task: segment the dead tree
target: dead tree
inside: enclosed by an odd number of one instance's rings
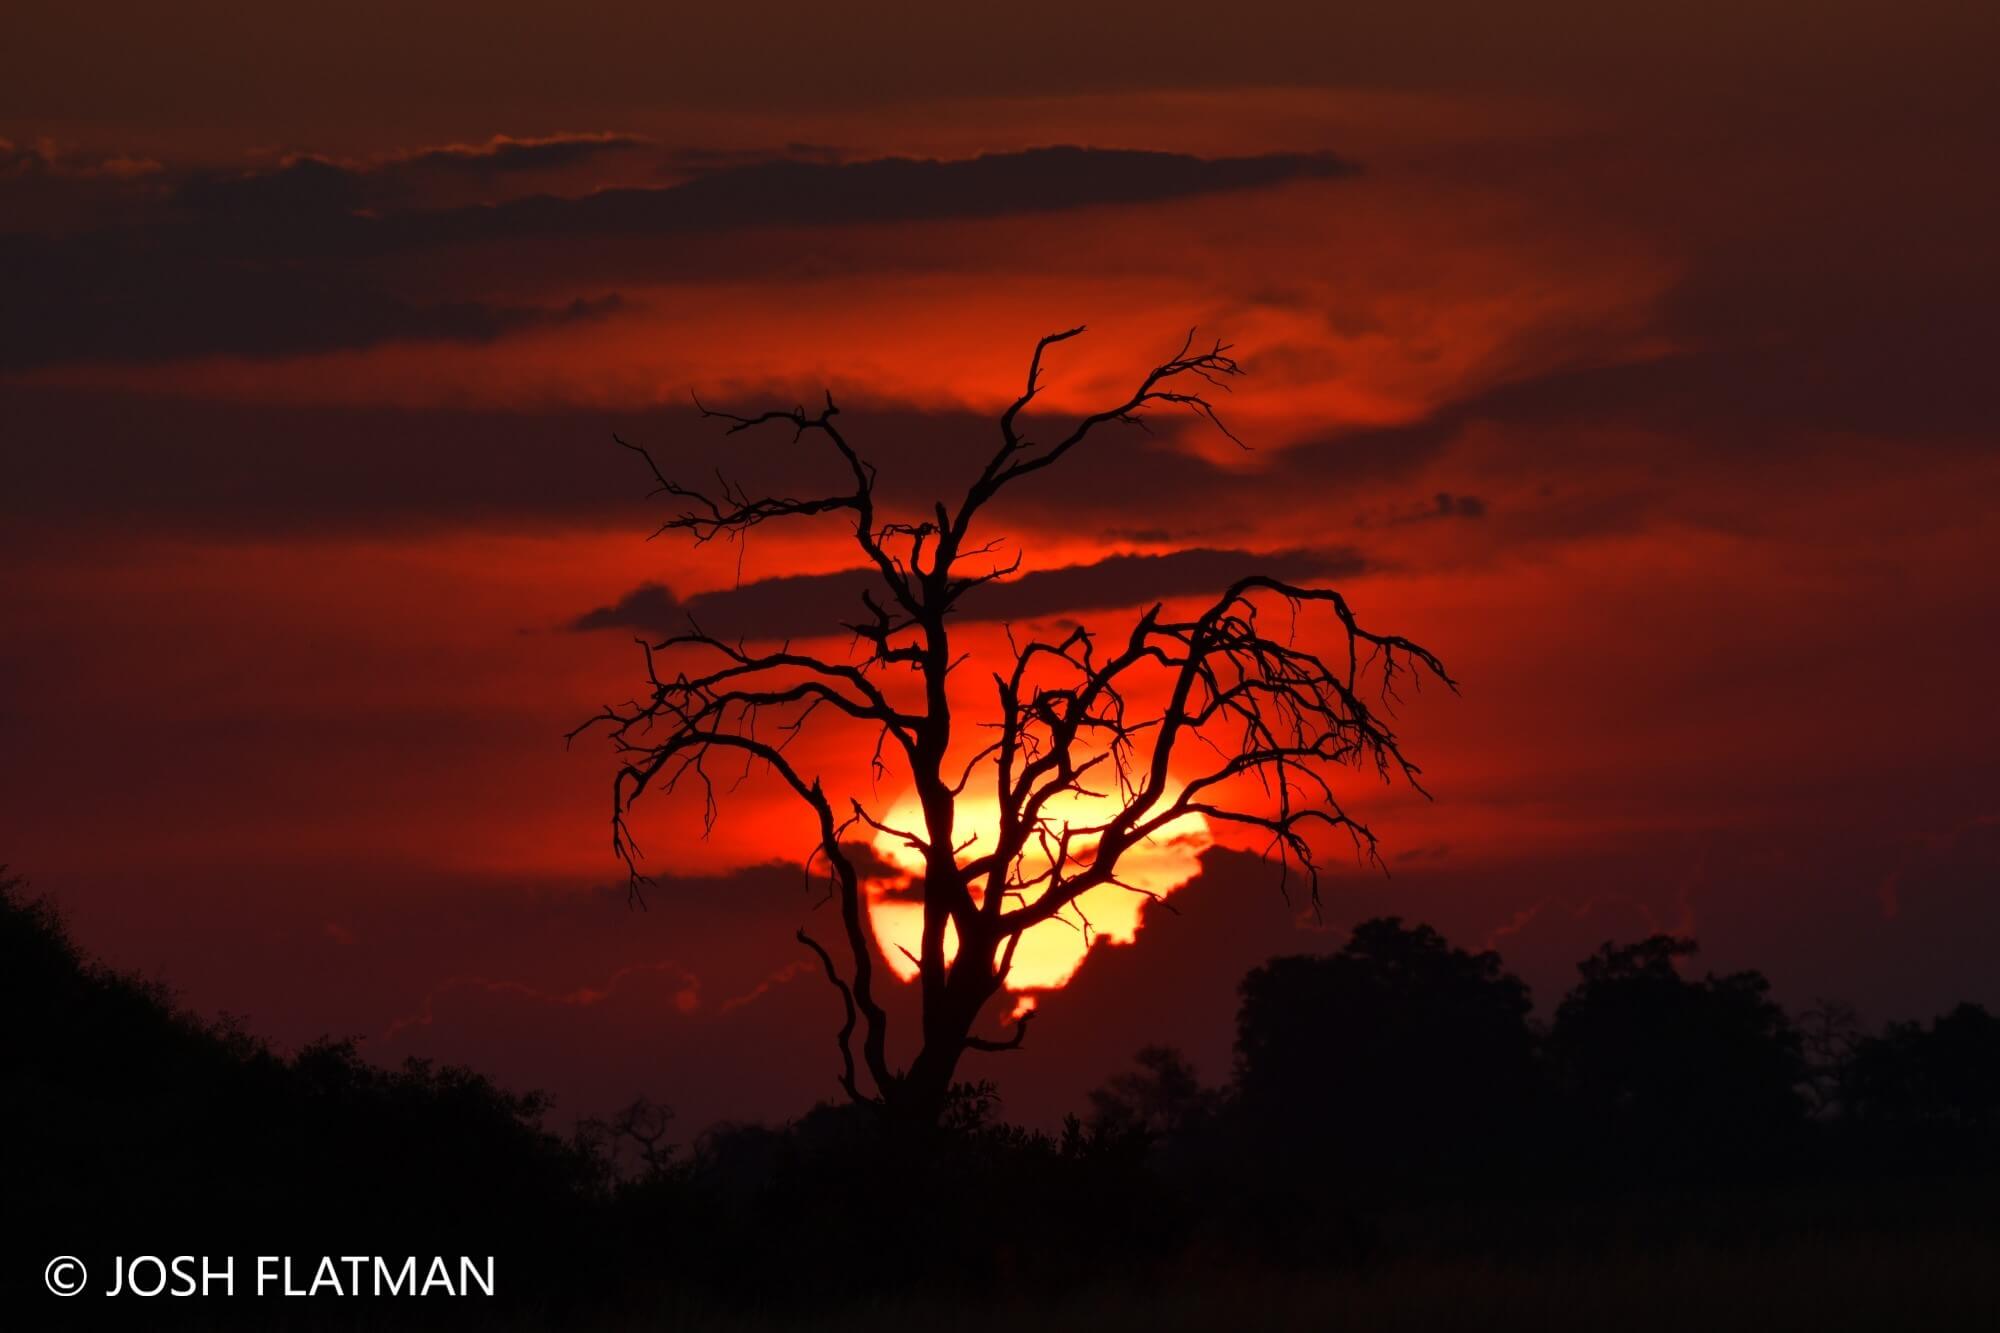
[[[689,632],[643,645],[647,677],[644,697],[605,710],[576,730],[605,727],[620,756],[611,812],[613,850],[642,884],[627,818],[646,791],[699,785],[712,821],[716,795],[710,767],[725,759],[766,769],[794,793],[814,820],[809,869],[823,863],[838,910],[842,959],[801,929],[842,1004],[839,1083],[851,1099],[921,1123],[939,1115],[965,1052],[1018,1049],[1029,1015],[1003,1039],[974,1031],[983,1009],[1006,982],[1022,932],[1071,912],[1089,889],[1118,885],[1121,858],[1176,821],[1193,815],[1267,835],[1283,881],[1300,870],[1316,905],[1319,873],[1311,833],[1345,835],[1362,858],[1374,860],[1376,838],[1336,797],[1336,776],[1357,769],[1422,788],[1386,717],[1398,683],[1427,674],[1452,685],[1436,656],[1404,638],[1364,630],[1341,593],[1255,576],[1240,579],[1197,615],[1180,619],[1156,603],[1109,646],[1080,626],[1058,639],[1015,643],[991,677],[994,706],[970,741],[955,732],[947,680],[964,662],[952,643],[954,608],[972,590],[1017,571],[976,528],[994,499],[1154,408],[1183,408],[1229,435],[1207,394],[1241,372],[1225,343],[1196,351],[1192,335],[1122,402],[1083,417],[1052,443],[1029,439],[1022,418],[1038,396],[1045,354],[1083,329],[1044,336],[1030,357],[1025,388],[998,419],[998,443],[954,506],[939,501],[929,515],[884,515],[876,505],[877,472],[841,431],[836,404],[742,415],[700,408],[734,434],[774,425],[823,442],[852,485],[811,499],[753,495],[725,481],[709,491],[671,481],[646,450],[618,441],[643,456],[662,492],[683,506],[660,527],[705,542],[782,519],[830,515],[844,519],[876,583],[845,628],[856,644],[845,661]],[[876,833],[904,841],[921,856],[920,1031],[907,1058],[892,1053],[866,893],[851,840]],[[891,828],[859,801],[837,799],[787,755],[787,741],[820,714],[837,714],[873,732],[876,774],[902,769],[921,811],[920,828]],[[960,802],[975,782],[998,798],[998,826],[976,856],[960,820]],[[1322,616],[1337,648],[1324,656],[1298,644],[1302,615]],[[1083,795],[1106,814],[1080,827],[1057,813]]]

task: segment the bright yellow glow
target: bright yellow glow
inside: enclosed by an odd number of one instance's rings
[[[1016,993],[1064,986],[1082,965],[1091,946],[1099,941],[1129,945],[1138,933],[1147,896],[1115,885],[1103,885],[1088,891],[1056,917],[1029,929],[1021,937],[1005,984]],[[879,832],[872,840],[873,851],[898,873],[867,881],[870,915],[878,946],[897,977],[907,981],[916,977],[923,908],[911,891],[921,881],[922,855],[901,838]],[[1199,857],[1214,843],[1205,816],[1193,814],[1180,818],[1125,854],[1119,865],[1119,880],[1162,897],[1187,884],[1200,872]],[[961,800],[958,806],[959,863],[963,864],[991,848],[999,821],[995,801]],[[1048,821],[1053,833],[1065,826],[1086,827],[1105,822],[1120,806],[1110,798],[1073,795],[1050,803]],[[887,826],[922,833],[921,814],[912,798],[904,800],[882,820]],[[1030,878],[1048,867],[1048,860],[1033,843],[1025,853],[1019,878]],[[1095,839],[1072,841],[1071,859],[1088,859],[1097,844]],[[956,933],[947,926],[946,958],[956,955]],[[1032,1008],[1032,999],[1024,996],[1022,1008]],[[1044,886],[1029,889],[1031,901]]]

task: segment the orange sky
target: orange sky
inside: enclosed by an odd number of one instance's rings
[[[1163,578],[1172,561],[1323,560],[1366,620],[1437,649],[1465,689],[1413,698],[1400,719],[1437,801],[1357,787],[1393,875],[1342,867],[1315,928],[1230,844],[1170,874],[1182,912],[1112,930],[1001,1078],[1024,1115],[1053,1114],[1146,1039],[1180,1040],[1220,1074],[1235,976],[1273,950],[1317,947],[1361,913],[1394,909],[1507,951],[1549,1001],[1588,948],[1658,927],[1695,930],[1715,965],[1762,965],[1788,997],[1847,996],[1880,1017],[1993,993],[1988,957],[2000,935],[1993,509],[2000,487],[1987,363],[2000,296],[1994,93],[1972,59],[1990,20],[1944,4],[1882,15],[1836,6],[1802,34],[1773,6],[1642,11],[1550,4],[1499,33],[1470,5],[1420,6],[1399,17],[1160,11],[1134,30],[1110,11],[990,29],[975,8],[816,30],[815,10],[761,16],[784,39],[754,76],[733,61],[747,16],[669,34],[635,12],[557,29],[525,8],[295,20],[214,4],[157,33],[144,6],[51,6],[0,57],[0,263],[18,295],[0,315],[0,562],[0,856],[60,897],[85,942],[283,1040],[356,1032],[379,1054],[465,1057],[586,1111],[644,1092],[705,1116],[788,1113],[829,1088],[827,1001],[790,940],[814,899],[791,871],[811,837],[781,792],[749,782],[703,840],[698,809],[656,804],[639,826],[662,884],[646,914],[626,913],[605,844],[606,754],[560,734],[637,680],[630,632],[573,628],[645,585],[795,636],[813,632],[775,579],[853,566],[837,528],[761,529],[741,552],[643,539],[660,515],[613,429],[676,461],[798,491],[826,472],[779,437],[721,439],[687,410],[688,390],[741,407],[835,391],[892,507],[924,508],[978,460],[1038,333],[1089,323],[1049,366],[1050,414],[1100,405],[1197,326],[1234,342],[1248,372],[1224,406],[1249,453],[1177,422],[1112,436],[993,515],[1025,569],[1092,601],[1034,611],[1117,630],[1144,601],[1198,594]],[[801,752],[832,779],[860,781],[852,739],[830,733]]]

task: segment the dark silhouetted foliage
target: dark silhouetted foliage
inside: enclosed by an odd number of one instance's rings
[[[1527,986],[1503,970],[1499,956],[1455,949],[1429,926],[1406,927],[1396,917],[1363,922],[1335,955],[1276,958],[1247,975],[1240,988],[1236,1081],[1239,1114],[1253,1145],[1281,1171],[1337,1175],[1345,1187],[1438,1185],[1469,1172],[1488,1171],[1515,1163],[1535,1091],[1534,1042],[1527,1021],[1531,1005]]]
[[[603,1180],[600,1158],[541,1129],[546,1098],[508,1093],[472,1071],[414,1060],[393,1071],[363,1061],[351,1041],[318,1041],[286,1059],[235,1026],[204,1023],[177,1007],[165,988],[106,970],[81,956],[49,903],[28,899],[21,882],[0,877],[0,1122],[6,1126],[0,1161],[9,1234],[44,1236],[70,1253],[286,1253],[346,1253],[364,1235],[372,1252],[526,1253],[558,1245]],[[541,1264],[517,1270],[517,1281],[532,1291]]]
[[[2000,1128],[2000,1021],[1980,1006],[1967,1003],[1934,1020],[1927,1028],[1921,1023],[1893,1023],[1881,1036],[1862,1039],[1854,1053],[1846,1095],[1851,1113],[1861,1121],[1884,1121],[1936,1129],[1993,1131]]]
[[[1211,1129],[1222,1104],[1219,1091],[1202,1085],[1194,1068],[1176,1048],[1149,1045],[1134,1056],[1135,1068],[1115,1075],[1090,1095],[1092,1128],[1108,1131],[1125,1131],[1143,1134],[1150,1142],[1167,1143]]]
[[[1688,978],[1689,943],[1662,937],[1599,950],[1543,1035],[1528,1021],[1529,994],[1493,954],[1461,951],[1429,927],[1370,920],[1336,954],[1274,959],[1243,979],[1237,1068],[1226,1086],[1206,1086],[1180,1052],[1151,1046],[1091,1096],[1091,1115],[1052,1135],[1007,1124],[992,1084],[955,1085],[936,1124],[914,1130],[856,1104],[823,1105],[784,1125],[720,1124],[676,1142],[672,1111],[642,1099],[562,1140],[545,1130],[546,1098],[508,1093],[472,1072],[414,1061],[392,1071],[368,1063],[352,1043],[325,1040],[285,1057],[238,1028],[194,1019],[163,988],[111,972],[80,955],[55,912],[0,874],[0,1101],[6,1229],[55,1254],[495,1254],[504,1300],[488,1303],[283,1302],[282,1326],[614,1328],[828,1320],[884,1307],[1009,1310],[1022,1295],[1065,1301],[1112,1278],[1140,1292],[1190,1285],[1243,1293],[1329,1282],[1329,1271],[1539,1271],[1576,1283],[1691,1245],[1740,1256],[1842,1236],[1845,1255],[1936,1236],[1923,1252],[1957,1266],[1915,1277],[1904,1258],[1871,1277],[1923,1295],[1929,1328],[1981,1301],[1962,1256],[1994,1253],[2000,1231],[1990,1203],[2000,1144],[2000,1021],[1975,1005],[1864,1037],[1847,1011],[1821,1005],[1802,1038],[1755,973]],[[269,1301],[65,1302],[41,1296],[19,1327],[276,1327]]]
[[[1687,980],[1677,964],[1697,951],[1693,941],[1658,935],[1628,946],[1606,945],[1578,966],[1582,981],[1559,1004],[1548,1040],[1550,1062],[1579,1147],[1601,1170],[1618,1175],[1742,1174],[1781,1165],[1796,1147],[1807,1109],[1800,1089],[1807,1075],[1800,1035],[1769,994],[1769,982],[1756,971]]]
[[[1868,1152],[1890,1154],[1904,1165],[1931,1170],[1991,1169],[2000,1164],[2000,1020],[1982,1007],[1968,1002],[1926,1024],[1912,1022],[1891,1024],[1882,1034],[1857,1040],[1841,1083],[1841,1095],[1853,1133]]]

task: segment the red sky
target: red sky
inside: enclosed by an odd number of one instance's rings
[[[1100,406],[1197,326],[1233,341],[1248,372],[1226,406],[1250,453],[1188,428],[1110,436],[997,517],[1038,583],[1027,617],[1118,626],[1140,602],[1195,593],[1247,563],[1318,562],[1370,621],[1435,648],[1464,686],[1411,699],[1401,718],[1437,802],[1359,787],[1392,874],[1346,869],[1329,884],[1324,922],[1301,925],[1253,858],[1223,848],[1130,947],[1100,946],[1018,1054],[989,1065],[1019,1115],[1048,1118],[1147,1040],[1176,1040],[1221,1075],[1236,977],[1273,951],[1330,947],[1357,916],[1393,910],[1503,951],[1550,1002],[1596,943],[1666,928],[1697,933],[1712,966],[1762,966],[1789,1000],[1846,997],[1881,1019],[1971,998],[1998,1004],[2000,805],[1993,360],[2000,282],[1991,14],[1944,3],[1897,7],[1653,6],[1431,4],[1360,9],[1172,6],[736,7],[705,18],[645,6],[334,8],[47,6],[18,20],[0,59],[0,444],[0,855],[65,904],[84,943],[282,1041],[352,1033],[375,1055],[459,1058],[591,1112],[642,1092],[680,1105],[685,1121],[789,1113],[832,1089],[831,1001],[790,938],[814,902],[794,868],[810,836],[780,792],[749,782],[704,842],[696,809],[657,805],[640,825],[662,885],[632,914],[605,845],[607,754],[560,735],[637,679],[629,632],[572,628],[593,610],[700,603],[756,632],[803,634],[822,587],[769,581],[849,568],[837,529],[761,530],[741,552],[643,539],[660,516],[614,429],[685,466],[803,488],[823,464],[775,439],[722,439],[692,417],[687,392],[743,407],[835,391],[892,504],[924,506],[979,459],[1037,334],[1088,322],[1050,367],[1050,411]],[[854,773],[852,749],[834,737],[809,754],[833,779]]]

